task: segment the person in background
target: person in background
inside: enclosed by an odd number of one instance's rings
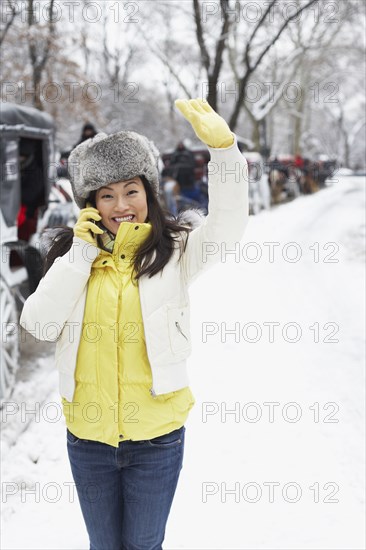
[[[97,133],[95,126],[89,122],[88,122],[86,123],[85,123],[82,129],[82,132],[79,140],[74,146],[74,148],[86,140],[90,138],[93,138]]]
[[[71,149],[70,151],[66,150],[60,152],[60,156],[58,165],[57,166],[57,177],[60,178],[68,178],[69,176],[67,167],[68,165],[68,158],[71,152]]]
[[[304,168],[304,161],[303,157],[299,154],[296,154],[295,156],[294,163],[295,167],[301,170]]]
[[[162,180],[162,187],[166,205],[166,208],[176,217],[178,213],[178,209],[176,197],[180,191],[180,187],[177,181],[172,177],[170,168],[164,168],[161,174]]]
[[[193,152],[186,147],[183,141],[180,141],[177,146],[170,159],[169,168],[171,168],[171,174],[177,181],[180,187],[181,194],[189,198],[199,202],[200,198],[200,192],[195,185],[195,176],[194,172],[195,166],[195,158]]]

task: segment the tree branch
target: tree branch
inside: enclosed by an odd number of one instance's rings
[[[227,10],[228,4],[228,0],[220,0],[221,4],[221,8],[224,16],[224,18],[219,39],[216,46],[215,61],[213,70],[212,75],[213,80],[216,82],[219,76],[222,65],[223,58],[223,54],[228,33],[229,32],[230,22]]]
[[[264,23],[273,6],[276,4],[277,0],[271,0],[270,4],[269,4],[267,9],[259,20],[252,33],[248,41],[247,42],[243,58],[244,63],[245,63],[249,70],[250,68],[251,70],[250,61],[250,48],[257,33],[260,28]]]
[[[172,63],[170,62],[169,57],[162,52],[160,50],[158,47],[154,48],[151,44],[142,28],[140,28],[140,32],[150,50],[168,69],[170,73],[175,79],[184,92],[187,96],[187,98],[191,98],[191,93],[186,87],[176,71],[175,70]]]
[[[263,17],[261,18],[253,32],[246,47],[244,55],[246,67],[246,71],[239,84],[239,91],[238,98],[231,116],[229,125],[233,131],[236,127],[242,105],[245,97],[246,86],[251,75],[257,68],[267,53],[279,39],[281,35],[292,20],[298,17],[301,13],[312,5],[318,2],[320,0],[309,0],[308,3],[299,8],[296,12],[287,18],[274,37],[263,50],[258,57],[254,65],[250,65],[249,55],[250,47],[254,37],[260,25],[262,25],[264,21]],[[267,16],[270,9],[277,0],[272,0],[270,6],[266,11]]]
[[[16,16],[20,14],[20,11],[17,11],[16,6],[16,4],[12,4],[10,0],[7,0],[8,7],[9,5],[11,9],[11,14],[10,18],[6,23],[5,27],[0,36],[0,46],[1,46],[4,40],[6,35],[13,23]]]
[[[209,54],[205,43],[200,13],[200,5],[199,0],[193,0],[194,16],[196,27],[196,35],[201,54],[201,60],[203,65],[208,73],[209,73],[211,62]]]
[[[299,16],[301,12],[307,9],[313,4],[318,2],[320,0],[310,0],[307,4],[302,7],[295,13],[286,20],[285,21],[273,39],[266,47],[262,52],[258,58],[252,70],[253,72],[258,66],[263,58],[269,50],[277,41],[285,29],[291,21]]]

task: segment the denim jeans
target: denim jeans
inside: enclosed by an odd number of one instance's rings
[[[161,550],[165,534],[165,529],[183,463],[185,426],[150,440],[133,441],[129,440],[120,442],[118,448],[100,442],[78,438],[67,429],[67,448],[71,469],[84,519],[90,540],[90,550]]]

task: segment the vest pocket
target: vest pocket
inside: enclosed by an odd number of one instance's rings
[[[187,305],[182,307],[172,307],[167,310],[169,330],[170,345],[173,353],[178,353],[190,349],[191,345],[189,315],[189,307]]]

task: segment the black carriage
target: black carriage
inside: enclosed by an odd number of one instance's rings
[[[54,159],[54,123],[52,117],[33,108],[6,103],[0,103],[0,242],[1,250],[0,297],[1,332],[0,401],[8,397],[13,386],[16,371],[18,366],[19,354],[18,320],[20,311],[27,296],[35,290],[42,275],[42,259],[38,247],[32,245],[32,238],[38,232],[39,222],[47,208],[51,187],[54,181],[55,166]]]

